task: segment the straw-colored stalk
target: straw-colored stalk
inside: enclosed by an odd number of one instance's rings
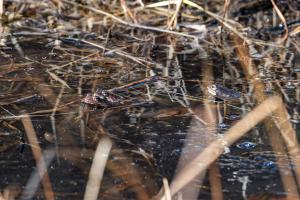
[[[4,11],[3,6],[3,0],[0,0],[0,19],[2,19],[3,11]]]
[[[46,168],[44,169],[43,170],[43,176],[47,170],[45,169],[47,169],[54,158],[55,156],[55,150],[53,149],[48,149],[43,152],[43,158],[45,159],[41,159],[37,165],[38,167],[32,172],[30,177],[27,182],[22,192],[22,195],[18,198],[21,200],[33,199],[34,197],[34,195],[38,189],[41,179],[40,180],[39,167],[40,169],[42,165],[43,167],[43,161],[45,164]],[[12,199],[11,197],[10,199]]]
[[[173,15],[168,23],[168,29],[173,29],[175,28],[177,24],[177,19],[176,21],[179,12],[182,5],[183,0],[177,0],[176,5],[176,9]]]
[[[165,193],[166,200],[171,200],[171,195],[169,186],[168,181],[166,178],[163,178],[164,193]]]
[[[53,200],[55,199],[51,184],[48,173],[47,174],[47,169],[44,158],[43,157],[42,151],[39,145],[39,141],[38,140],[34,129],[30,118],[28,114],[24,113],[24,117],[22,118],[22,122],[26,132],[28,139],[30,145],[35,159],[39,175],[40,175],[40,179],[42,180],[43,190],[44,188],[45,198],[48,200]]]
[[[218,118],[217,117],[217,113],[216,108],[214,102],[209,99],[210,95],[207,89],[208,85],[213,82],[214,82],[214,78],[213,67],[212,63],[206,61],[206,65],[203,69],[202,79],[203,85],[202,90],[204,94],[205,97],[203,102],[205,107],[205,121],[207,121],[210,126],[215,127],[217,123]],[[208,171],[208,175],[210,184],[211,194],[211,199],[214,200],[221,200],[223,199],[222,188],[220,170],[218,161],[214,161],[216,162],[212,163]],[[211,138],[215,137],[216,131],[216,130],[208,132],[211,134]],[[226,3],[230,4],[228,0],[228,2],[226,1],[225,5],[227,7]]]
[[[106,167],[107,160],[112,146],[112,142],[109,138],[105,137],[99,141],[94,157],[92,165],[90,170],[89,177],[86,187],[85,193],[84,196],[84,200],[95,200],[98,198],[98,194],[100,189],[101,179],[102,181],[104,171]]]

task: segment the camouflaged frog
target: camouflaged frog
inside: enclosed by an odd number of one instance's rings
[[[207,87],[209,93],[214,96],[224,100],[232,100],[241,98],[241,93],[240,93],[236,91],[225,87],[217,84],[212,84]]]

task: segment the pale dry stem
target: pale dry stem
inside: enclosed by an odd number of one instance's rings
[[[53,200],[55,199],[50,180],[49,176],[47,172],[47,168],[44,159],[41,148],[40,148],[38,139],[37,138],[34,128],[31,121],[30,117],[25,113],[23,119],[22,117],[22,122],[26,132],[28,139],[30,145],[35,159],[40,177],[42,181],[42,183],[46,199],[49,200]],[[34,146],[35,148],[32,147]]]
[[[104,171],[106,167],[106,163],[112,146],[112,143],[110,139],[105,137],[99,141],[94,157],[92,165],[90,170],[89,177],[86,187],[85,193],[84,196],[84,200],[95,200],[98,198],[98,194],[100,189],[100,185],[103,177]]]

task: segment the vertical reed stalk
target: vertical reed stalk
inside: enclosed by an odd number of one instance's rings
[[[48,200],[53,200],[55,199],[50,180],[49,176],[47,172],[47,168],[43,157],[42,151],[39,145],[39,141],[38,140],[34,129],[30,118],[28,114],[24,113],[24,115],[22,118],[22,122],[26,132],[30,146],[31,146],[32,152],[35,159],[39,175],[40,175],[40,179],[42,180],[43,190],[44,188],[45,198]]]

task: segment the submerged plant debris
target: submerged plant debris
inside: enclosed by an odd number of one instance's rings
[[[0,199],[171,199],[271,199],[299,199],[300,183],[300,86],[300,3],[296,0],[268,0],[204,1],[176,0],[172,1],[120,0],[46,0],[36,1],[2,0],[0,4],[1,29],[0,48]]]

